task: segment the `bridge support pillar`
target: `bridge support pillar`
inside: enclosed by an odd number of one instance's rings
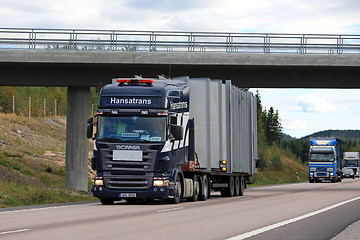
[[[66,158],[65,181],[65,186],[69,188],[81,191],[88,191],[88,160],[89,142],[86,136],[87,118],[89,117],[90,87],[68,87],[67,94],[67,109],[66,132]]]

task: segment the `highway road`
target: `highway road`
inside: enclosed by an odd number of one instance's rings
[[[0,239],[62,239],[158,239],[253,239],[330,239],[339,233],[348,226],[360,219],[360,179],[346,179],[339,183],[303,183],[261,187],[247,189],[243,197],[222,198],[215,192],[207,202],[190,202],[184,201],[177,205],[170,204],[160,201],[156,201],[152,203],[130,204],[122,201],[110,206],[106,206],[96,202],[72,205],[54,205],[35,207],[0,209]]]

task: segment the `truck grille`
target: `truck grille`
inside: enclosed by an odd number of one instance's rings
[[[315,177],[329,177],[329,173],[327,172],[316,172],[315,175]]]
[[[148,146],[140,145],[142,152],[142,161],[118,161],[120,160],[113,161],[113,157],[112,153],[114,148],[117,144],[101,144],[101,153],[103,157],[102,169],[103,169],[104,186],[108,189],[119,190],[146,190],[152,187],[153,176],[154,166],[156,156],[158,148],[154,148],[154,146]]]

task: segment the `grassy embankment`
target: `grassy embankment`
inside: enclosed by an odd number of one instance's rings
[[[94,200],[90,194],[85,192],[78,192],[64,187],[65,167],[65,118],[55,118],[41,119],[0,113],[0,207],[21,206],[54,203]]]
[[[65,118],[53,118],[41,119],[0,113],[0,207],[7,207],[33,205],[55,203],[81,201],[94,200],[90,194],[85,192],[78,192],[64,187],[65,167]],[[306,170],[299,161],[295,161],[291,153],[283,151],[274,146],[263,151],[263,165],[261,171],[252,178],[256,183],[251,186],[270,184],[274,184],[307,181]],[[89,167],[89,180],[93,173]],[[299,172],[299,180],[297,177],[295,172]]]
[[[280,184],[289,183],[304,182],[308,180],[307,171],[307,167],[301,162],[300,158],[298,158],[289,150],[285,151],[281,149],[276,145],[271,146],[262,151],[259,157],[262,158],[260,171],[251,178],[255,183],[249,186],[267,185],[272,184]]]

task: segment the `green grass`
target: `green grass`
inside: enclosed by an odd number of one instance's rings
[[[308,180],[307,171],[307,167],[302,163],[300,159],[296,157],[293,153],[288,150],[282,150],[278,145],[273,145],[273,146],[260,150],[260,156],[262,167],[258,173],[251,177],[250,181],[255,183],[250,186],[255,186],[275,184],[293,183],[300,182],[304,182]]]
[[[85,201],[89,201],[96,200],[89,193],[85,192],[80,192],[59,186],[29,186],[21,185],[16,183],[12,183],[0,182],[0,208],[9,207],[35,205],[58,203],[72,202]]]
[[[307,180],[307,174],[304,174],[304,172],[298,172],[299,179],[296,174],[297,171],[291,171],[293,170],[285,171],[281,170],[283,171],[267,171],[259,172],[253,176],[252,176],[250,181],[255,182],[249,186],[260,186],[264,185],[281,184],[289,183],[306,182]]]

